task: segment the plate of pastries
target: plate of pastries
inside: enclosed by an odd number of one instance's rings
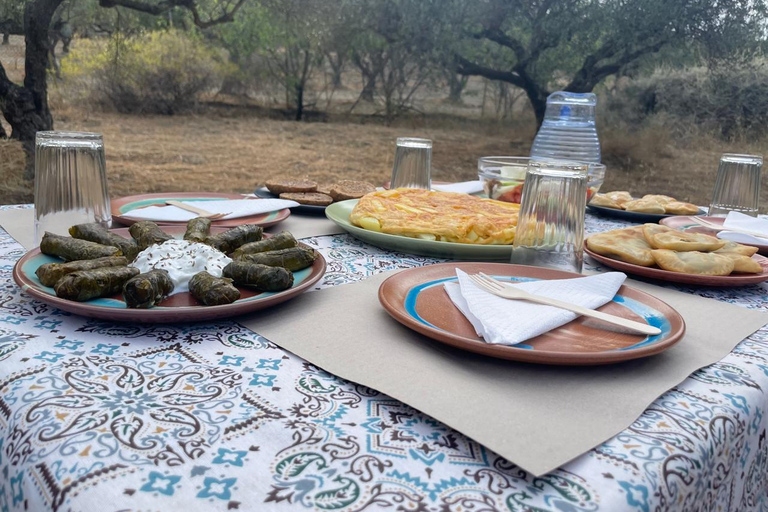
[[[704,211],[694,204],[681,201],[670,196],[658,194],[647,194],[640,198],[633,197],[628,191],[614,191],[595,194],[587,205],[588,209],[592,212],[636,222],[657,222],[661,219],[672,216],[681,215],[705,215]]]
[[[265,234],[259,225],[245,224],[229,229],[212,226],[209,219],[197,218],[189,221],[186,226],[160,226],[150,221],[136,222],[130,228],[108,229],[96,223],[75,225],[69,229],[70,236],[45,233],[40,245],[20,258],[13,270],[13,278],[26,293],[61,310],[90,317],[112,320],[159,323],[196,321],[224,318],[251,312],[274,305],[294,297],[310,287],[324,275],[326,264],[321,254],[299,242],[287,231],[271,236]]]
[[[768,258],[756,254],[757,248],[699,233],[678,231],[663,225],[649,223],[642,225],[608,231],[591,235],[586,239],[585,252],[608,267],[645,277],[686,284],[713,286],[738,286],[761,283],[768,280]]]
[[[355,180],[340,180],[334,183],[322,184],[312,180],[306,179],[281,178],[268,180],[264,186],[257,189],[254,195],[264,198],[278,198],[296,201],[301,205],[292,209],[295,211],[305,213],[323,214],[326,207],[336,202],[361,198],[367,193],[375,191],[376,187],[368,182]]]
[[[477,260],[509,260],[516,230],[519,205],[465,194],[410,188],[398,188],[368,193],[360,199],[338,202],[327,207],[326,216],[355,237],[382,248],[420,255],[445,258]]]

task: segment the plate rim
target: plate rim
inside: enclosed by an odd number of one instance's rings
[[[233,317],[267,308],[298,296],[322,278],[326,272],[327,262],[319,251],[315,251],[319,257],[314,261],[309,276],[297,286],[275,293],[267,298],[214,306],[182,306],[162,309],[152,308],[145,309],[135,308],[115,308],[64,299],[38,289],[21,269],[26,262],[41,253],[38,246],[28,251],[14,264],[12,276],[17,286],[25,293],[40,301],[67,312],[85,317],[123,322],[162,323],[195,322]],[[109,230],[122,235],[128,234],[128,227]],[[185,228],[179,226],[162,226],[180,232]],[[221,232],[229,228],[211,228]]]
[[[664,351],[676,344],[683,338],[686,330],[685,320],[680,313],[667,303],[648,293],[625,284],[620,287],[618,293],[628,294],[647,305],[649,301],[669,310],[670,315],[660,311],[671,324],[671,332],[666,339],[655,344],[631,350],[575,353],[556,351],[536,351],[512,346],[488,344],[478,339],[472,339],[432,327],[417,321],[405,312],[403,306],[393,303],[390,296],[395,294],[388,289],[398,286],[398,281],[410,274],[425,272],[427,268],[437,271],[454,269],[474,265],[492,266],[498,269],[507,269],[511,272],[523,269],[521,274],[506,273],[501,275],[522,275],[526,272],[543,272],[555,278],[566,278],[587,277],[581,274],[530,266],[490,262],[451,262],[403,270],[385,279],[380,286],[378,294],[380,303],[390,316],[403,325],[437,342],[463,350],[495,358],[530,363],[571,366],[613,364],[654,355]],[[413,288],[409,287],[406,294]]]
[[[205,197],[227,199],[244,199],[243,195],[232,193],[204,192],[161,192],[155,193],[138,194],[120,197],[110,201],[110,207],[112,219],[123,225],[129,226],[135,223],[146,219],[137,219],[119,211],[120,206],[142,199],[187,199],[191,197]],[[225,220],[212,220],[212,227],[235,227],[239,225],[251,223],[264,227],[270,227],[283,221],[289,217],[291,213],[289,207],[274,212],[270,212]],[[161,226],[184,226],[187,221],[160,221],[152,221]],[[277,217],[268,221],[258,220],[262,218],[268,218],[271,213],[277,213]]]
[[[444,255],[452,251],[460,253],[471,253],[474,257],[482,258],[486,261],[496,261],[507,260],[511,257],[513,245],[490,245],[464,244],[453,242],[446,242],[420,239],[387,233],[374,232],[354,225],[348,219],[336,214],[336,210],[344,210],[357,204],[358,198],[333,203],[326,208],[326,217],[350,234],[363,241],[384,249],[437,258],[457,259],[457,256],[450,256]],[[370,242],[369,239],[376,240],[391,240],[395,243],[415,248],[411,253],[385,244],[380,245],[375,242]],[[434,247],[436,251],[418,249],[425,244],[429,247]],[[458,259],[464,259],[471,256],[461,255]],[[430,244],[439,244],[439,246],[434,246]]]
[[[768,280],[768,269],[760,274],[754,274],[719,276],[708,276],[675,272],[653,267],[645,267],[607,257],[596,253],[588,248],[586,237],[584,245],[584,252],[597,261],[611,268],[643,277],[669,282],[699,286],[728,287],[736,287],[762,283]],[[768,258],[755,253],[758,259],[768,263]]]
[[[661,224],[674,229],[678,229],[676,227],[669,224],[669,222],[681,221],[692,218],[693,216],[673,216],[669,221],[667,218],[659,220],[659,224]],[[695,216],[708,221],[718,223],[722,225],[725,221],[725,217],[717,217],[705,215],[706,216]],[[768,243],[764,244],[745,243],[739,242],[743,245],[755,247],[762,253],[768,252]],[[705,226],[700,226],[696,226],[710,232],[717,232],[714,230],[709,229]]]

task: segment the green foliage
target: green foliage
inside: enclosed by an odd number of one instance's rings
[[[646,124],[661,124],[681,136],[704,132],[727,140],[740,139],[755,140],[768,133],[768,125],[764,124],[768,116],[768,63],[763,60],[756,60],[746,65],[734,66],[726,71],[713,72],[702,67],[682,69],[661,68],[652,74],[634,80],[605,97],[607,101],[606,109],[614,120],[635,128]]]
[[[149,32],[126,38],[116,34],[105,44],[98,41],[78,40],[70,53],[62,62],[61,71],[64,81],[79,84],[91,100],[108,105],[120,112],[173,114],[187,110],[195,104],[201,94],[213,90],[231,69],[219,53],[192,34],[174,30]]]

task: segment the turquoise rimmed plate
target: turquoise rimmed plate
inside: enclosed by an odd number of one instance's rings
[[[35,248],[18,260],[13,270],[13,277],[17,284],[29,295],[64,311],[88,317],[117,321],[152,323],[193,322],[227,318],[257,311],[291,299],[308,289],[324,275],[326,267],[325,259],[319,253],[312,266],[294,273],[294,282],[291,288],[278,292],[260,292],[244,287],[238,287],[241,293],[241,298],[230,304],[214,306],[204,306],[196,301],[188,291],[172,295],[160,302],[158,306],[148,309],[128,309],[120,295],[82,302],[78,302],[57,297],[53,288],[43,286],[34,273],[41,264],[63,261],[40,253],[39,248]],[[164,231],[180,239],[187,228],[175,226],[162,226]],[[131,237],[127,228],[111,230],[116,234],[126,237]],[[212,233],[223,232],[226,228],[211,228]]]
[[[200,201],[200,207],[205,208],[204,201],[227,199],[243,199],[243,195],[237,194],[202,192],[195,192],[191,193],[161,193],[145,194],[122,197],[111,201],[111,212],[113,220],[121,224],[129,226],[140,220],[148,220],[131,218],[130,212],[135,209],[150,206],[164,205],[167,200]],[[265,228],[283,221],[290,216],[290,209],[283,209],[278,211],[232,219],[212,221],[212,226],[230,228],[245,224],[255,224]],[[185,226],[187,222],[155,221],[158,225],[175,226]]]
[[[685,332],[685,323],[679,313],[662,301],[646,293],[623,285],[613,300],[598,310],[608,313],[660,327],[662,333],[655,336],[645,336],[618,331],[607,324],[583,317],[516,346],[491,345],[479,338],[471,325],[453,304],[442,286],[445,282],[455,280],[455,269],[459,268],[469,274],[481,272],[512,282],[541,279],[562,279],[584,277],[579,274],[536,267],[495,263],[445,263],[401,271],[384,281],[379,290],[379,299],[382,305],[393,318],[407,327],[439,342],[458,348],[493,357],[532,363],[562,365],[591,365],[615,363],[650,356],[667,350],[680,340]]]

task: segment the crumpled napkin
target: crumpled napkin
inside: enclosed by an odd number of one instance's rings
[[[768,244],[768,220],[754,217],[735,211],[730,211],[727,216],[723,224],[724,228],[736,229],[752,231],[764,234],[765,238],[753,236],[748,234],[726,231],[722,231],[718,232],[717,237],[723,239],[746,244],[751,244],[764,245]]]
[[[476,286],[465,272],[456,269],[458,282],[448,282],[443,285],[454,304],[470,322],[477,332],[489,344],[514,345],[554,329],[575,319],[579,315],[562,309],[521,300],[509,300],[494,295]],[[518,283],[513,283],[516,287],[534,294],[564,301],[592,309],[598,308],[612,299],[625,280],[627,276],[619,272],[610,272],[580,278],[553,280],[541,280]]]
[[[244,199],[240,200],[234,199],[232,200],[188,201],[180,201],[180,202],[206,210],[212,213],[231,213],[217,220],[232,219],[276,211],[297,206],[300,204],[294,201],[279,199]],[[127,211],[124,215],[132,219],[159,221],[175,221],[182,222],[190,220],[199,215],[174,206],[166,205],[164,206],[150,206]]]
[[[478,193],[483,191],[482,181],[477,180],[471,181],[447,184],[432,184],[431,187],[434,190],[446,192],[450,192],[472,194]]]

